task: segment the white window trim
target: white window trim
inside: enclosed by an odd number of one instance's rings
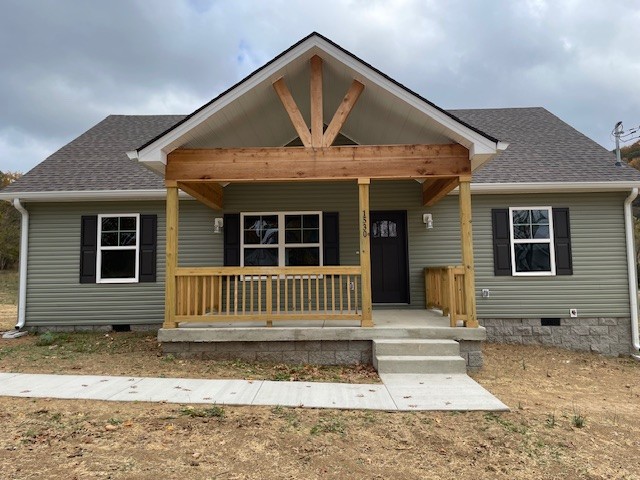
[[[319,266],[323,266],[323,211],[290,211],[276,212],[272,211],[270,212],[242,212],[240,215],[240,266],[244,268],[244,251],[245,247],[244,238],[244,220],[245,216],[265,216],[269,215],[274,216],[278,216],[278,244],[249,244],[245,246],[248,248],[278,248],[278,267],[285,267],[286,258],[285,257],[285,250],[288,246],[290,248],[319,247]],[[285,243],[285,215],[318,215],[319,221],[319,242],[315,243],[301,243],[289,244]]]
[[[554,237],[553,222],[553,209],[549,206],[520,206],[518,207],[509,207],[509,225],[510,245],[512,276],[556,276],[556,270]],[[515,239],[513,233],[513,210],[547,210],[549,214],[549,239]],[[521,272],[516,271],[515,252],[515,244],[523,244],[540,243],[549,244],[550,254],[550,271],[543,271]]]
[[[140,231],[140,213],[132,213],[128,214],[124,213],[112,214],[98,214],[96,269],[96,283],[138,283],[139,279],[139,265]],[[104,247],[101,245],[102,223],[102,219],[110,217],[136,217],[136,234],[135,257],[135,276],[131,278],[113,278],[105,279],[101,278],[101,262],[102,256],[101,254],[103,250],[134,250],[134,247],[128,246],[112,246]]]

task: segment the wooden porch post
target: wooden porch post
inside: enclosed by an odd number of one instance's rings
[[[178,326],[175,321],[176,311],[176,277],[178,246],[178,211],[179,207],[178,192],[178,188],[176,182],[167,182],[166,207],[166,251],[165,255],[166,259],[165,282],[165,318],[163,328],[174,328]]]
[[[466,327],[478,327],[476,308],[475,289],[474,266],[473,241],[472,228],[472,216],[470,182],[471,178],[461,176],[459,180],[459,201],[461,240],[462,261],[464,269],[465,307],[467,318]]]
[[[362,284],[362,319],[361,326],[366,327],[373,327],[372,314],[371,277],[370,242],[369,233],[370,229],[369,192],[370,178],[358,178],[359,202],[359,227],[360,249],[361,282]]]

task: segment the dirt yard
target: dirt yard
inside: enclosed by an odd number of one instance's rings
[[[10,479],[50,478],[55,479],[178,479],[437,479],[460,478],[497,479],[640,479],[640,364],[628,358],[608,358],[541,347],[485,345],[485,368],[473,377],[513,409],[511,413],[399,413],[255,407],[203,406],[0,398],[0,477]],[[51,344],[38,345],[36,337],[0,341],[0,371],[82,372],[128,374],[150,368],[148,374],[171,375],[177,372],[213,377],[236,367],[214,367],[157,358],[157,348],[150,337],[128,334],[83,336],[83,340],[59,337]],[[242,366],[236,374],[258,378],[274,374],[274,366]],[[343,376],[364,379],[368,374],[357,371]],[[285,373],[281,379],[295,379],[300,373]]]

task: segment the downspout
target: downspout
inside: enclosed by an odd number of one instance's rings
[[[22,214],[21,229],[21,238],[19,262],[19,289],[18,312],[18,319],[14,329],[19,330],[23,328],[25,323],[26,301],[27,273],[28,241],[29,219],[29,213],[20,202],[19,198],[15,198],[13,201],[13,206]]]
[[[640,345],[638,315],[638,299],[636,258],[634,244],[634,228],[633,221],[632,204],[639,192],[638,188],[633,188],[624,203],[625,228],[627,252],[629,293],[630,297],[631,331],[633,352],[631,355],[635,360],[640,360],[640,356],[638,353],[640,350]]]

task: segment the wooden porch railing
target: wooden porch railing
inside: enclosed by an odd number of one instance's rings
[[[210,267],[176,268],[176,322],[206,322],[266,321],[269,327],[274,320],[362,320],[361,299],[361,266],[326,266],[322,267]]]
[[[458,321],[463,321],[466,326],[468,320],[468,316],[466,310],[465,271],[463,266],[440,266],[438,267],[428,267],[424,269],[426,302],[428,308],[437,308],[442,310],[444,316],[449,315],[450,319],[450,325],[454,327],[458,326]]]

